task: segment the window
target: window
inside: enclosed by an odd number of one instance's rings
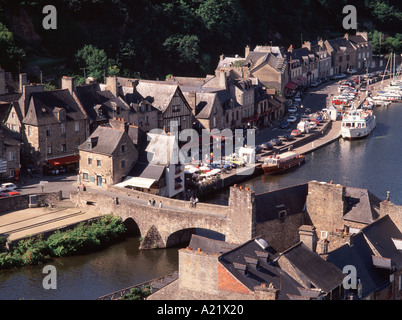
[[[30,126],[28,126],[28,136],[31,136],[32,134],[32,127]]]
[[[47,147],[47,154],[52,154],[52,147],[53,146],[49,145]]]
[[[15,112],[12,112],[12,118],[15,118],[16,115]]]
[[[9,178],[13,178],[15,175],[15,171],[12,167],[10,170],[9,168]]]
[[[343,61],[343,57],[341,55],[339,58],[339,62],[341,63]]]
[[[88,159],[88,165],[92,165],[92,159],[90,156]]]
[[[328,232],[326,231],[321,231],[321,239],[327,239],[328,236]]]
[[[66,127],[64,123],[60,125],[61,134],[65,134],[66,132]]]
[[[61,152],[65,153],[67,150],[66,143],[62,143],[61,146]]]
[[[172,108],[172,112],[180,112],[180,105],[173,105]]]
[[[51,127],[48,127],[46,130],[46,136],[50,137],[52,133],[51,131]]]
[[[101,167],[101,160],[97,160],[97,167]]]
[[[121,145],[121,153],[123,153],[123,155],[126,151],[126,147],[123,143],[123,145]]]
[[[122,160],[121,163],[121,168],[125,168],[125,160]]]
[[[89,180],[89,174],[85,172],[83,172],[83,180]]]
[[[8,154],[8,161],[12,161],[15,160],[15,151],[9,151]]]
[[[78,132],[80,130],[80,126],[79,122],[75,122],[75,132]]]

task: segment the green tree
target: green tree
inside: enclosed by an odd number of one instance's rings
[[[25,57],[25,51],[16,45],[13,33],[9,31],[5,25],[0,22],[0,66],[9,70],[16,70],[17,64],[22,61]]]
[[[163,45],[168,51],[174,55],[178,56],[181,63],[198,63],[199,47],[199,38],[195,35],[174,35],[167,38]]]
[[[99,49],[92,45],[86,45],[81,49],[77,51],[76,58],[80,68],[86,68],[87,72],[86,71],[86,76],[92,77],[98,80],[102,79],[103,76],[106,72],[108,68],[108,59],[106,54],[103,49]]]

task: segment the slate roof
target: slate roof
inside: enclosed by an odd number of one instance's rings
[[[16,138],[12,131],[7,128],[7,126],[0,122],[0,129],[2,132],[2,136],[0,137],[5,145],[10,146],[17,146],[21,144],[22,142],[22,141]]]
[[[369,42],[362,36],[360,35],[349,35],[349,41],[353,42],[351,43],[360,44],[364,44]]]
[[[128,176],[134,177],[138,177],[150,179],[153,179],[157,181],[161,178],[164,172],[165,168],[164,166],[152,165],[147,163],[137,162],[131,170],[127,175]]]
[[[197,92],[196,95],[196,118],[201,119],[209,119],[212,111],[213,110],[213,106],[217,97],[217,93],[213,92]],[[190,94],[186,92],[182,94],[187,98]]]
[[[11,108],[11,104],[9,103],[1,103],[0,101],[0,122],[4,122],[6,119],[8,115]]]
[[[362,223],[369,224],[375,221],[379,216],[380,204],[381,200],[367,190],[358,188],[345,187],[345,209],[343,219]]]
[[[87,140],[78,147],[79,150],[91,152],[101,154],[108,155],[112,155],[116,149],[119,144],[121,139],[126,131],[117,129],[107,126],[99,126],[90,136]],[[92,142],[90,141],[95,140],[95,144],[92,144],[92,148],[88,148],[88,142]]]
[[[345,276],[337,267],[321,258],[318,254],[311,251],[303,242],[300,242],[280,254],[289,260],[294,268],[300,273],[300,276],[310,282],[314,287],[322,290],[327,293],[331,291],[342,284],[342,282]]]
[[[66,121],[73,120],[73,121],[86,119],[86,117],[75,100],[66,88],[63,90],[36,92],[32,93],[31,96],[29,107],[27,114],[23,120],[23,123],[34,125],[40,125],[58,122],[54,113],[54,108],[61,108],[66,110]],[[28,111],[32,109],[32,112]]]
[[[298,282],[273,262],[265,258],[260,258],[261,253],[268,253],[275,256],[277,254],[271,246],[264,250],[256,241],[256,239],[253,239],[236,248],[221,255],[218,260],[228,271],[250,290],[254,291],[255,286],[259,286],[263,283],[269,284],[272,283],[274,287],[279,290],[278,300],[291,300],[288,295],[301,296],[300,292],[298,288],[303,287]],[[235,267],[238,265],[246,265],[248,269],[247,275],[245,275]],[[252,266],[245,260],[259,260],[259,265],[258,269]]]
[[[166,110],[175,94],[180,88],[178,84],[167,81],[138,80],[138,83],[135,88],[123,85],[123,93],[128,104],[132,102],[137,103],[145,99],[154,106],[154,107],[163,112]],[[127,83],[123,79],[128,80],[124,78],[118,78],[119,83]]]
[[[20,93],[14,93],[12,94],[8,94],[0,95],[0,102],[15,102],[19,100],[22,94]]]
[[[250,51],[246,58],[245,62],[244,60],[244,65],[250,65],[250,69],[257,67],[267,60],[270,54],[266,52],[260,52]]]
[[[88,84],[84,85],[77,86],[75,92],[79,100],[88,116],[91,121],[96,121],[108,119],[115,117],[113,110],[113,105],[119,107],[123,110],[128,110],[129,106],[122,100],[114,95],[109,91],[101,91],[99,85],[100,84]],[[96,110],[96,106],[102,106],[103,112],[103,116],[99,116]]]
[[[345,47],[346,49],[347,50],[354,50],[353,47],[349,41],[345,38],[336,38],[338,39],[333,39],[327,40],[330,46],[336,51],[342,51],[342,49],[340,48]]]
[[[353,237],[353,245],[349,245],[347,244],[329,253],[327,257],[327,261],[333,264],[341,270],[343,270],[345,266],[354,266],[357,272],[357,276],[360,280],[362,285],[362,297],[366,296],[376,290],[382,290],[390,285],[389,278],[389,270],[386,270],[377,268],[373,265],[372,256],[374,253],[365,239],[364,234],[360,232]]]
[[[188,246],[193,250],[198,250],[198,248],[200,248],[202,252],[208,253],[211,254],[220,254],[225,253],[238,247],[238,245],[219,240],[211,239],[197,235],[193,234],[191,238],[191,240]]]
[[[381,256],[385,258],[391,259],[393,265],[395,265],[397,269],[402,269],[402,252],[396,248],[391,238],[402,240],[402,234],[398,228],[388,215],[387,215],[382,218],[371,224],[363,229],[362,232]]]
[[[256,210],[256,217],[257,223],[263,222],[276,219],[279,217],[279,211],[286,209],[287,211],[287,215],[297,214],[305,211],[305,207],[306,199],[308,192],[308,183],[302,184],[277,190],[262,194],[258,194],[255,196]]]

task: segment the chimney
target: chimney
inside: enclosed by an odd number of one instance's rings
[[[273,284],[271,282],[267,287],[267,284],[262,282],[260,286],[258,286],[254,287],[254,299],[257,300],[277,300],[278,298],[279,290],[274,288]]]
[[[115,117],[114,119],[110,119],[109,122],[109,123],[112,127],[116,129],[121,130],[127,131],[128,130],[128,126],[127,126],[125,121],[123,120],[125,119],[117,118]]]
[[[250,52],[250,48],[248,44],[245,48],[245,58],[247,58],[247,56],[248,56]]]
[[[305,48],[306,48],[311,51],[311,42],[307,41],[308,42],[305,41],[302,47]]]
[[[247,265],[239,263],[234,262],[233,264],[236,270],[240,272],[239,273],[243,275],[247,275],[248,271],[248,269]]]
[[[6,89],[5,74],[5,70],[4,70],[0,68],[0,95],[1,95],[6,93]]]
[[[266,251],[260,251],[256,250],[255,252],[258,258],[267,263],[268,261],[269,263],[270,258],[269,253]]]
[[[19,92],[21,93],[23,92],[23,88],[24,86],[30,84],[28,83],[27,74],[25,73],[20,73],[19,76]]]
[[[76,81],[74,77],[71,77],[63,76],[61,82],[61,88],[64,89],[68,89],[68,90],[72,96],[76,88]]]
[[[225,59],[225,55],[223,54],[221,54],[220,57],[220,61],[223,61]]]
[[[259,260],[260,259],[249,256],[245,255],[247,256],[244,256],[244,258],[247,264],[251,266],[254,269],[258,269],[259,267]]]
[[[193,115],[195,116],[196,114],[196,104],[197,106],[196,99],[196,92],[192,91],[188,93],[188,102],[192,110]]]
[[[312,252],[315,252],[316,250],[317,238],[316,240],[315,228],[314,226],[306,225],[302,225],[299,229],[299,240],[305,244]]]
[[[219,87],[225,89],[223,90],[227,90],[227,77],[226,73],[224,69],[222,69],[220,70],[219,81]]]
[[[111,92],[112,94],[117,97],[118,95],[118,81],[117,77],[107,77],[106,80],[106,90],[112,91]]]

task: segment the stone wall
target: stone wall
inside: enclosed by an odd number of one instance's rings
[[[0,214],[4,214],[10,212],[25,209],[29,207],[29,194],[25,195],[22,195],[4,198],[0,198]],[[41,205],[46,204],[56,203],[62,200],[62,191],[57,192],[47,193],[42,193],[36,194],[37,198],[37,202]]]
[[[402,232],[402,206],[400,206],[396,205],[389,201],[384,201],[380,203],[380,217],[384,216],[388,214],[392,220],[401,232]]]
[[[205,253],[200,251],[194,251],[190,249],[179,250],[179,285],[180,289],[184,289],[203,292],[207,292],[210,294],[217,294],[219,289],[218,288],[218,255]]]

